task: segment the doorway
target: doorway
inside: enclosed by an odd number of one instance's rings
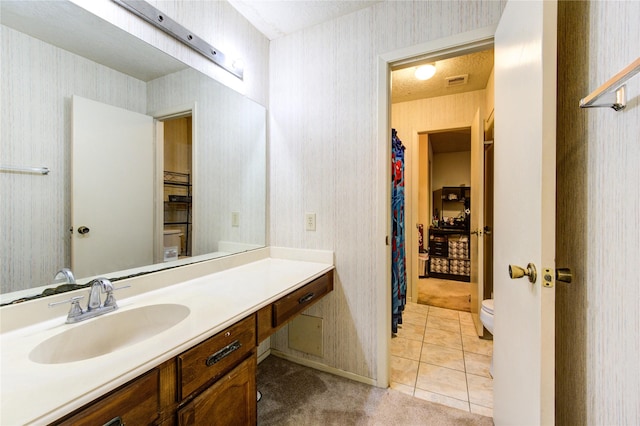
[[[157,217],[161,215],[160,239],[159,250],[162,254],[159,262],[171,262],[183,258],[192,256],[193,238],[193,198],[194,190],[193,167],[193,119],[191,110],[171,116],[159,118],[157,131],[160,136],[157,143],[158,157],[158,167],[161,172],[161,201]]]
[[[470,217],[476,215],[476,222],[483,224],[484,208],[484,153],[485,134],[493,117],[493,48],[489,45],[470,52],[455,51],[449,54],[439,53],[436,60],[421,58],[415,62],[407,61],[396,67],[392,66],[391,103],[391,124],[407,147],[405,168],[407,251],[407,300],[421,304],[420,283],[431,277],[458,282],[470,282],[475,285],[471,292],[472,306],[462,310],[473,312],[475,321],[479,324],[479,307],[485,293],[483,281],[485,271],[483,258],[480,254],[484,246],[481,242],[482,233],[470,229]],[[431,79],[424,82],[415,79],[414,72],[425,62],[436,65],[437,72]],[[446,252],[430,253],[436,248],[429,245],[436,238]],[[471,134],[477,142],[473,144],[477,157],[471,157]],[[450,242],[453,256],[447,256]],[[469,200],[476,199],[472,209]],[[442,206],[441,197],[447,197]],[[478,325],[479,335],[483,329]],[[480,117],[476,123],[476,112]],[[472,249],[477,253],[471,257]]]
[[[406,144],[406,210],[408,286],[406,317],[396,336],[390,340],[390,386],[416,396],[467,411],[478,412],[491,416],[493,403],[492,380],[489,370],[492,350],[492,340],[479,339],[477,310],[472,316],[471,294],[477,292],[476,301],[483,296],[471,286],[471,259],[479,259],[471,255],[470,214],[474,207],[483,203],[472,204],[472,128],[484,130],[484,126],[476,124],[479,117],[485,121],[487,111],[492,110],[492,98],[488,100],[487,92],[492,89],[492,48],[486,46],[478,50],[439,55],[438,59],[422,58],[416,62],[407,61],[396,70],[392,64],[391,125]],[[396,88],[404,86],[393,78],[396,71],[412,74],[416,66],[426,61],[446,70],[430,92],[417,96],[418,90],[409,90],[404,100],[396,95]],[[420,299],[421,282],[439,283],[439,298],[449,303],[454,299],[453,287],[463,287],[461,305],[438,305]],[[490,67],[485,76],[479,79],[472,68],[462,73],[453,71],[447,60],[474,64],[480,56],[489,56]],[[465,86],[474,80],[479,86]],[[484,137],[478,141],[482,147]]]
[[[419,148],[418,217],[423,244],[418,247],[419,267],[417,284],[418,295],[416,303],[470,313],[471,293],[470,279],[471,275],[469,237],[471,197],[471,127],[457,129],[446,129],[419,134]],[[425,174],[432,179],[424,179]]]

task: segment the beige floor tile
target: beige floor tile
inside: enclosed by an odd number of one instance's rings
[[[460,400],[446,396],[420,389],[415,389],[415,397],[432,402],[442,405],[444,405],[461,410],[469,412],[469,402]]]
[[[390,350],[391,355],[394,356],[401,357],[417,361],[420,359],[420,355],[422,348],[422,342],[414,340],[402,338],[403,337],[396,337],[391,339]]]
[[[428,314],[429,310],[429,306],[412,302],[408,302],[405,306],[405,312],[410,312],[422,314]]]
[[[424,363],[420,363],[418,373],[416,384],[416,389],[424,390],[464,401],[468,401],[467,385],[466,380],[465,373],[463,372]]]
[[[411,386],[391,381],[389,385],[390,388],[405,394],[412,396],[414,396],[414,390],[415,390],[414,386]]]
[[[420,361],[423,362],[460,371],[465,371],[465,364],[462,350],[424,343],[423,346]]]
[[[478,376],[471,374],[467,374],[467,380],[469,392],[469,398],[471,403],[485,407],[493,408],[493,380],[489,378]]]
[[[472,314],[469,312],[459,312],[459,318],[461,323],[472,324],[474,324],[474,322]]]
[[[421,325],[409,323],[405,323],[398,326],[398,331],[397,335],[402,338],[420,341],[422,342],[425,331],[425,327],[424,323]]]
[[[444,318],[453,319],[459,320],[459,311],[431,306],[429,310],[429,316],[436,316]]]
[[[444,346],[456,349],[462,349],[461,335],[458,331],[458,333],[450,331],[431,328],[426,328],[424,335],[424,342],[429,344],[433,344],[437,345]]]
[[[478,405],[472,404],[470,404],[470,412],[476,414],[482,415],[488,417],[493,417],[493,410],[492,408],[484,407]]]
[[[491,378],[490,371],[491,356],[473,353],[471,352],[464,352],[464,358],[465,368],[467,373],[485,377]],[[424,354],[424,348],[423,351]]]
[[[412,387],[415,386],[419,366],[419,362],[401,357],[391,356],[390,363],[390,382],[394,382]]]
[[[457,332],[460,332],[461,329],[459,320],[455,319],[451,319],[430,315],[429,316],[426,323],[426,327]]]
[[[461,330],[462,335],[478,336],[476,328],[474,324],[465,323],[461,322],[460,324]]]
[[[476,336],[462,335],[463,347],[464,351],[479,354],[491,356],[493,348],[493,341],[491,340],[480,339],[480,338]]]
[[[403,324],[401,325],[407,324],[411,324],[420,325],[424,327],[426,323],[427,318],[427,314],[425,313],[410,311],[405,311],[402,316]]]

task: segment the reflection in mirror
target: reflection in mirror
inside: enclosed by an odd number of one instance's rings
[[[266,113],[265,108],[68,2],[4,1],[0,3],[1,32],[1,162],[3,166],[46,166],[52,171],[47,175],[17,172],[0,172],[1,224],[0,254],[1,262],[0,279],[2,303],[42,293],[43,289],[65,284],[65,290],[74,288],[73,284],[53,281],[59,269],[71,267],[79,284],[85,284],[92,275],[102,275],[114,279],[265,246],[266,154]],[[110,185],[94,190],[104,201],[98,205],[82,205],[82,197],[71,195],[79,185],[75,169],[75,132],[79,119],[73,116],[74,97],[132,113],[149,116],[154,124],[151,154],[152,172],[145,175],[151,182],[153,204],[140,223],[151,230],[152,241],[144,241],[154,264],[128,264],[122,248],[136,245],[130,231],[101,246],[110,245],[116,248],[116,262],[110,262],[94,248],[84,248],[79,244],[98,234],[115,234],[115,230],[126,229],[129,220],[118,213],[130,202],[105,202],[109,193],[127,191]],[[117,174],[133,179],[138,174],[130,167],[122,172],[118,160],[126,155],[116,151],[113,159],[106,161],[102,155],[95,155],[84,184],[109,183],[107,176]],[[105,227],[77,221],[76,205],[90,211],[100,209],[119,220]],[[180,153],[171,144],[176,132],[189,133],[191,153]],[[78,275],[74,264],[84,255],[98,263],[84,273]],[[171,172],[177,173],[188,186],[164,184]],[[182,119],[182,130],[171,130],[175,118]],[[93,139],[89,124],[89,143],[98,144],[97,127]],[[90,232],[79,234],[79,226],[85,226]]]

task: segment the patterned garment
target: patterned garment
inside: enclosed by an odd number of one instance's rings
[[[392,332],[397,333],[398,324],[402,324],[402,315],[406,302],[406,290],[407,286],[406,271],[405,240],[404,208],[405,204],[404,187],[404,154],[405,148],[397,135],[396,129],[392,129],[392,189],[391,193],[392,201],[392,281]]]

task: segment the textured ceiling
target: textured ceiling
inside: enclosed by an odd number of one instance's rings
[[[290,34],[299,30],[349,14],[358,10],[366,8],[380,2],[381,0],[370,1],[356,0],[343,1],[325,0],[229,0],[229,3],[261,32],[271,40]]]
[[[421,99],[455,94],[484,89],[486,85],[493,67],[493,49],[462,56],[436,61],[436,74],[430,79],[425,81],[417,80],[414,75],[416,66],[412,66],[392,72],[392,103],[404,102]],[[452,87],[447,87],[445,78],[468,74],[468,84]]]

